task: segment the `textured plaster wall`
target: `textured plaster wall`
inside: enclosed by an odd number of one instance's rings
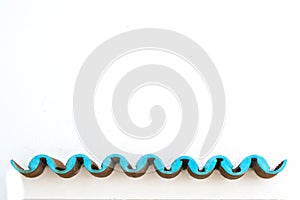
[[[84,2],[74,1],[0,1],[0,147],[0,198],[4,199],[23,190],[25,197],[40,197],[44,195],[52,197],[107,197],[125,198],[146,197],[157,198],[176,197],[200,198],[204,197],[225,198],[233,197],[280,198],[292,199],[298,195],[294,181],[300,178],[296,171],[299,164],[299,143],[296,136],[299,134],[300,106],[299,80],[300,70],[299,54],[300,50],[299,3],[295,1],[253,1],[249,2],[233,1],[211,1],[207,2],[197,1],[178,2],[170,1],[109,1],[105,2],[93,1]],[[199,43],[213,60],[222,78],[226,95],[226,119],[221,138],[211,155],[220,154],[226,155],[236,164],[247,155],[256,153],[265,157],[273,167],[284,158],[288,159],[287,168],[276,178],[269,180],[260,180],[251,173],[238,181],[226,181],[216,173],[209,179],[200,181],[192,179],[185,174],[173,180],[163,180],[151,175],[136,180],[128,179],[122,174],[116,174],[103,180],[93,178],[83,171],[78,177],[68,180],[62,180],[51,174],[47,173],[38,179],[22,179],[12,171],[9,162],[12,157],[23,166],[27,165],[30,159],[35,155],[41,153],[49,154],[64,161],[74,153],[87,153],[80,143],[73,121],[72,104],[72,95],[76,77],[83,62],[93,49],[107,39],[121,32],[145,27],[164,28],[182,33]]]

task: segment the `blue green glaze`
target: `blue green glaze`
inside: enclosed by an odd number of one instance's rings
[[[227,178],[231,178],[233,179],[238,178],[245,174],[250,168],[254,168],[255,172],[260,176],[264,178],[269,178],[277,174],[283,170],[286,165],[287,160],[282,161],[280,165],[273,170],[271,170],[269,165],[263,157],[256,155],[251,155],[242,160],[239,166],[239,170],[234,170],[232,164],[228,158],[220,155],[210,158],[206,163],[203,168],[199,169],[197,162],[193,158],[186,156],[181,156],[174,161],[169,169],[167,169],[160,158],[152,154],[145,155],[141,157],[133,168],[129,168],[130,164],[123,155],[113,154],[105,158],[100,167],[92,167],[93,163],[91,159],[85,155],[81,154],[77,154],[71,157],[63,168],[56,168],[58,167],[53,158],[42,154],[34,157],[30,162],[28,166],[29,170],[25,170],[20,167],[12,160],[11,163],[14,168],[23,175],[31,177],[35,177],[42,173],[46,165],[50,168],[50,170],[59,175],[65,175],[72,172],[72,170],[79,171],[78,167],[76,167],[81,159],[80,166],[83,165],[86,170],[95,175],[103,173],[110,168],[113,168],[115,164],[119,163],[120,166],[125,173],[130,174],[136,174],[141,173],[143,169],[147,168],[150,160],[158,173],[162,176],[174,175],[183,169],[188,168],[191,175],[197,178],[205,177],[208,176],[216,169],[220,170],[222,174]],[[38,170],[42,172],[35,175],[30,175]],[[68,176],[69,177],[74,176],[77,172],[76,173]],[[42,161],[45,166],[41,167]],[[259,175],[256,171],[262,172]],[[257,165],[256,169],[253,165]]]

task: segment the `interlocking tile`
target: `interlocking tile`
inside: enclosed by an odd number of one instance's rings
[[[82,165],[91,174],[97,177],[106,177],[111,174],[117,164],[119,164],[124,173],[130,177],[140,177],[146,173],[149,165],[153,165],[158,175],[164,178],[171,178],[175,177],[183,170],[187,170],[192,177],[199,179],[207,178],[212,174],[214,170],[219,170],[224,177],[230,179],[236,179],[242,176],[251,168],[255,171],[258,176],[264,178],[269,178],[273,177],[284,169],[287,161],[285,160],[280,163],[274,170],[271,170],[265,159],[263,157],[256,155],[249,156],[242,160],[240,164],[235,169],[227,157],[223,156],[214,156],[207,161],[203,168],[199,168],[198,164],[193,158],[186,156],[181,156],[174,161],[169,169],[166,168],[160,158],[151,154],[142,156],[137,163],[135,168],[131,167],[128,161],[122,156],[117,154],[113,154],[107,157],[102,163],[100,167],[86,155],[78,154],[73,156],[67,161],[66,165],[58,160],[45,155],[39,155],[34,157],[29,163],[28,170],[25,170],[12,159],[11,163],[16,170],[25,176],[30,178],[40,176],[47,166],[55,173],[61,177],[68,178],[75,176],[79,171]]]

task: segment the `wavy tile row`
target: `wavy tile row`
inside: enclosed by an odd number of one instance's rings
[[[284,169],[287,161],[285,160],[280,163],[275,169],[271,169],[267,162],[263,157],[256,155],[251,155],[242,160],[238,166],[234,167],[228,158],[224,156],[215,156],[209,159],[204,166],[200,168],[197,163],[193,158],[186,156],[182,156],[176,159],[172,164],[170,168],[166,168],[161,159],[154,155],[145,155],[140,158],[136,164],[135,168],[133,168],[124,156],[117,154],[113,154],[107,157],[102,163],[100,167],[86,155],[78,154],[73,156],[64,164],[58,160],[45,155],[36,155],[30,162],[27,171],[13,160],[11,162],[14,168],[24,176],[32,178],[41,175],[47,166],[55,173],[61,177],[68,178],[75,176],[79,171],[82,166],[91,174],[97,177],[107,177],[112,173],[116,165],[119,164],[124,173],[130,177],[139,177],[143,175],[147,172],[149,166],[153,165],[158,175],[164,178],[171,178],[175,177],[183,170],[187,170],[192,177],[199,179],[203,179],[209,177],[217,169],[225,178],[232,179],[236,179],[242,177],[251,167],[259,177],[265,178],[269,178],[273,177]]]

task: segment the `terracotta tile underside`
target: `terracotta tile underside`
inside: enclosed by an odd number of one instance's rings
[[[282,161],[275,169],[271,169],[263,157],[256,155],[252,155],[245,158],[235,169],[229,159],[224,156],[215,156],[209,159],[203,167],[199,168],[198,164],[193,158],[186,156],[182,156],[175,160],[169,169],[166,168],[160,158],[154,155],[148,155],[142,156],[133,168],[123,156],[116,154],[108,156],[102,163],[100,167],[86,155],[78,154],[73,156],[64,164],[58,160],[45,155],[39,155],[34,157],[30,162],[27,170],[25,170],[13,160],[11,162],[14,168],[24,176],[32,178],[41,175],[47,166],[55,173],[59,176],[65,178],[69,178],[75,176],[79,171],[82,166],[91,174],[97,177],[106,177],[111,174],[117,164],[119,164],[124,173],[130,177],[139,177],[145,174],[149,166],[153,165],[158,175],[164,178],[171,178],[175,177],[183,170],[187,170],[192,177],[199,179],[203,179],[208,177],[212,174],[214,170],[218,170],[225,178],[232,179],[236,179],[242,177],[251,167],[260,178],[272,178],[281,171],[282,171],[286,164],[286,160]]]

